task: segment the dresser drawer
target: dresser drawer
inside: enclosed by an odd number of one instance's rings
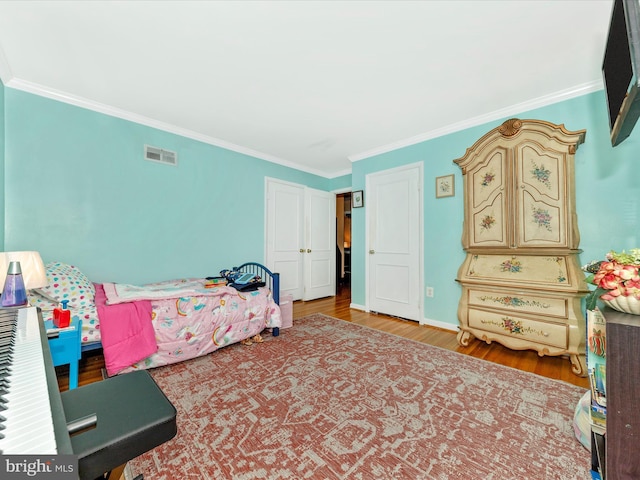
[[[568,347],[568,326],[565,324],[539,321],[505,313],[493,312],[470,308],[468,314],[469,327],[510,337],[547,345],[564,349]]]
[[[462,280],[490,282],[496,282],[509,285],[517,284],[529,287],[560,288],[566,289],[571,283],[567,265],[568,258],[564,256],[544,256],[501,254],[492,255],[486,254],[469,255],[464,271]]]
[[[566,319],[568,315],[568,308],[566,298],[557,298],[505,290],[494,289],[490,290],[486,290],[470,287],[468,290],[468,302],[470,306],[478,306],[493,309],[502,309],[513,312],[513,314],[524,313],[556,317],[560,319]]]

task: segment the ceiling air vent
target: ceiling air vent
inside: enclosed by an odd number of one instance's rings
[[[144,152],[145,150],[145,159],[151,161],[168,165],[177,166],[177,153],[172,151],[164,150],[154,146],[145,145]]]

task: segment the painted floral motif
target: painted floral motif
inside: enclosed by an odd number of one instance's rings
[[[507,331],[511,334],[518,335],[534,334],[542,336],[544,335],[544,331],[530,327],[525,327],[520,320],[516,320],[509,317],[502,317],[501,321],[493,320],[481,320],[481,323],[488,324],[500,327]]]
[[[495,179],[495,174],[492,172],[487,172],[482,178],[481,185],[485,187],[490,185]]]
[[[514,320],[508,317],[503,317],[502,320],[504,329],[509,331],[512,334],[523,334],[523,329],[522,322]]]
[[[547,231],[552,231],[551,224],[552,218],[547,209],[539,208],[535,208],[534,206],[532,215],[534,223],[541,227],[544,227]]]
[[[564,267],[564,261],[563,257],[548,257],[546,260],[551,261],[556,263],[558,267],[558,271],[557,282],[560,283],[564,283],[567,281],[567,277],[565,276]]]
[[[472,258],[473,258],[473,262],[471,263],[471,267],[468,273],[469,276],[473,276],[475,275],[475,271],[473,267],[478,258],[478,255],[473,255]]]
[[[480,227],[485,230],[489,230],[496,222],[495,218],[494,217],[490,215],[486,215],[481,221],[480,223]]]
[[[521,262],[515,259],[510,259],[512,260],[506,260],[500,264],[500,268],[502,272],[520,273],[522,271],[522,267]]]
[[[517,308],[524,307],[530,307],[549,308],[550,304],[545,303],[533,300],[526,300],[518,297],[506,296],[490,296],[486,295],[479,298],[483,301],[491,301],[495,303],[498,303],[504,306]]]
[[[534,168],[530,172],[533,176],[534,180],[535,179],[550,189],[551,187],[550,177],[551,173],[549,170],[545,169],[544,165],[539,166],[532,162]]]

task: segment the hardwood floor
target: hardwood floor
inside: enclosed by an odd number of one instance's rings
[[[589,383],[587,377],[577,377],[571,370],[571,364],[567,357],[538,356],[535,351],[515,351],[507,348],[497,343],[488,344],[478,340],[472,341],[468,347],[458,345],[455,332],[428,326],[422,326],[413,321],[400,319],[381,314],[372,314],[358,310],[350,309],[350,291],[343,286],[338,296],[306,302],[299,301],[294,303],[294,320],[308,314],[318,312],[348,321],[377,329],[425,343],[475,357],[562,381],[583,387],[588,389]]]
[[[540,375],[588,388],[588,379],[579,377],[572,373],[570,361],[565,357],[538,356],[534,351],[514,351],[495,343],[490,344],[476,340],[466,347],[458,345],[455,332],[427,326],[421,326],[416,322],[396,318],[380,314],[372,314],[358,310],[350,309],[350,290],[346,287],[341,287],[338,296],[304,302],[300,301],[294,302],[293,309],[294,320],[312,313],[321,313],[347,321],[373,328],[421,342]],[[104,360],[100,352],[83,356],[80,365],[79,384],[83,385],[102,379],[102,370],[104,366]],[[60,390],[68,389],[68,371],[64,366],[57,369]]]

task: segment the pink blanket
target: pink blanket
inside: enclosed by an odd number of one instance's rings
[[[114,375],[133,364],[156,352],[157,348],[153,326],[151,321],[152,315],[152,309],[151,302],[147,300],[113,305],[106,305],[106,295],[102,284],[95,284],[95,301],[98,313],[102,338],[102,343],[106,369],[109,376]]]

